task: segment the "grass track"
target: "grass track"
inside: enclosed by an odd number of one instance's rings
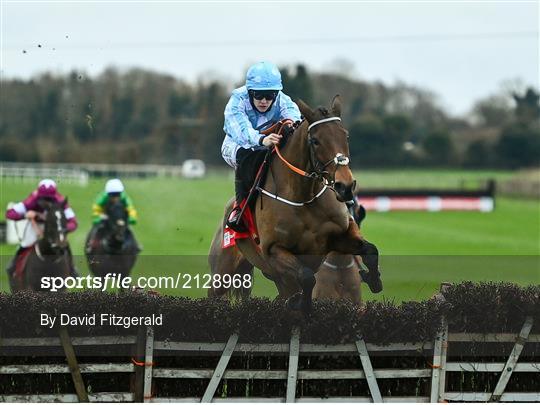
[[[384,294],[373,296],[364,290],[366,299],[415,300],[430,297],[442,281],[479,280],[502,280],[528,284],[540,284],[540,262],[538,257],[540,242],[540,210],[537,202],[532,200],[497,198],[494,213],[458,212],[441,212],[437,213],[411,212],[369,213],[363,228],[364,235],[378,246],[381,253],[385,287]],[[200,181],[180,179],[162,179],[126,180],[125,184],[138,209],[140,220],[134,229],[138,239],[144,247],[144,251],[133,275],[176,275],[176,273],[204,274],[206,270],[206,256],[213,233],[222,213],[224,204],[232,194],[233,179],[231,173],[215,173]],[[456,187],[462,184],[469,186],[477,180],[492,177],[505,180],[513,175],[508,172],[420,171],[404,171],[356,172],[361,187],[397,187],[405,184],[409,187]],[[70,238],[72,248],[77,257],[78,266],[83,274],[87,273],[86,265],[82,257],[84,240],[91,225],[90,210],[94,198],[106,181],[94,179],[85,187],[60,183],[61,191],[68,196],[79,220],[79,228]],[[18,183],[4,178],[0,186],[0,206],[5,207],[8,201],[18,201],[25,197],[33,187],[34,183]],[[275,296],[275,286],[257,273],[254,291],[256,295]],[[0,264],[4,269],[16,246],[0,245]],[[177,295],[204,296],[205,290],[193,288],[178,290],[164,290],[163,292]],[[6,275],[2,270],[0,277],[0,290],[8,290]]]

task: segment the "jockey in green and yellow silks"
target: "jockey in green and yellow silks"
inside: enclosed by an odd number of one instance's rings
[[[121,249],[125,252],[132,251],[142,251],[136,240],[133,233],[128,225],[132,225],[136,224],[138,219],[137,212],[131,199],[126,192],[122,183],[119,179],[111,179],[106,182],[105,189],[97,197],[92,207],[92,219],[93,225],[87,237],[85,248],[86,253],[89,254],[100,246],[106,245],[108,250],[112,246],[106,239],[111,236],[111,227],[114,224],[123,228],[124,236]]]
[[[105,217],[106,219],[105,209],[109,201],[112,199],[118,198],[124,206],[126,210],[129,224],[133,225],[137,223],[137,212],[130,197],[126,192],[122,183],[119,179],[112,179],[106,182],[105,190],[98,195],[92,207],[92,218],[93,224],[99,224]]]

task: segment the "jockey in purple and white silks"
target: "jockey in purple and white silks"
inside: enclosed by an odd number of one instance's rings
[[[44,179],[39,182],[37,189],[31,192],[29,196],[22,201],[17,203],[11,208],[6,211],[6,218],[15,221],[26,219],[34,220],[38,214],[43,213],[45,209],[38,203],[42,199],[47,199],[60,204],[65,200],[64,196],[58,192],[56,183],[50,179]],[[74,210],[66,203],[64,214],[67,221],[66,227],[68,232],[74,232],[78,225]],[[33,227],[28,227],[21,241],[21,245],[23,248],[31,246],[37,241],[38,235]]]
[[[31,220],[35,220],[46,209],[40,204],[40,200],[48,200],[53,201],[59,204],[63,203],[66,199],[63,195],[58,192],[56,182],[51,179],[43,179],[39,183],[37,188],[31,192],[29,196],[22,201],[17,203],[11,208],[6,211],[5,217],[10,220],[17,221],[26,219]],[[6,270],[10,281],[15,270],[15,266],[19,255],[26,249],[32,248],[38,239],[36,228],[43,229],[43,225],[38,223],[36,227],[27,225],[20,241],[20,245],[13,259],[8,265]],[[75,213],[66,201],[64,210],[64,214],[67,221],[66,225],[66,229],[69,234],[77,229],[78,225]],[[68,252],[70,259],[70,266],[71,276],[78,276],[78,272],[75,268],[70,247],[68,246]]]
[[[281,136],[275,133],[264,135],[260,132],[272,124],[284,119],[289,119],[294,122],[301,120],[301,114],[298,107],[289,96],[282,92],[283,87],[280,72],[274,64],[269,62],[259,62],[248,68],[245,85],[233,91],[224,111],[224,130],[226,135],[223,142],[221,150],[224,160],[232,167],[236,169],[235,178],[236,203],[237,207],[247,195],[248,189],[256,171],[264,159],[267,148],[279,143]],[[245,230],[238,220],[239,209],[234,209],[227,223],[233,230],[241,232]]]

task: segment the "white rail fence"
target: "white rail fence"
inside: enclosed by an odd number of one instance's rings
[[[63,347],[69,364],[6,364],[5,359],[0,359],[0,381],[5,380],[5,375],[24,374],[71,374],[78,394],[5,395],[0,393],[0,401],[14,402],[27,401],[50,402],[54,401],[75,402],[79,400],[115,402],[139,401],[150,402],[376,402],[432,402],[455,401],[478,402],[494,401],[513,402],[540,402],[540,359],[527,357],[527,361],[518,361],[526,344],[540,344],[540,334],[530,334],[534,320],[528,316],[519,334],[503,333],[496,334],[450,333],[444,319],[440,331],[434,342],[398,343],[383,345],[367,343],[361,338],[350,344],[329,345],[302,343],[300,333],[294,328],[289,344],[261,344],[239,343],[239,334],[232,334],[227,342],[217,343],[155,340],[153,328],[142,329],[137,336],[113,337],[115,336],[60,338],[8,338],[0,341],[0,348]],[[215,396],[221,382],[228,379],[249,380],[284,381],[286,385],[285,395],[277,397],[227,397]],[[299,382],[319,379],[323,385],[345,380],[365,380],[369,389],[370,396],[315,397],[297,396]],[[75,347],[90,346],[132,345],[136,360],[131,362],[99,364],[78,364],[74,355],[69,355],[70,345]],[[453,361],[447,350],[453,345],[464,343],[485,344],[496,343],[514,344],[507,354],[505,362],[469,361]],[[81,376],[100,373],[127,373],[135,380],[133,392],[88,392]],[[475,392],[447,391],[447,382],[452,373],[493,373],[499,377],[495,389]],[[299,369],[299,358],[314,355],[337,356],[355,356],[360,358],[361,369],[327,369],[321,370]],[[232,357],[245,355],[288,356],[288,369],[240,369],[228,367]],[[419,395],[413,392],[406,396],[387,396],[379,387],[381,380],[413,378],[430,381],[430,392]],[[207,381],[205,390],[199,396],[185,397],[159,397],[159,383],[165,381]],[[419,355],[429,357],[431,364],[423,368],[373,368],[372,357],[382,353],[398,357]],[[178,359],[187,354],[191,356],[220,356],[215,368],[193,368],[163,367],[155,362],[162,356],[173,356]],[[534,392],[508,392],[507,385],[512,376],[521,373],[533,373],[538,387]]]
[[[83,186],[87,186],[88,182],[89,176],[87,171],[81,169],[56,167],[44,167],[32,165],[19,165],[0,163],[0,175],[1,181],[7,181],[23,183],[28,182],[35,182],[44,178],[51,178],[62,184],[75,184]]]
[[[128,164],[72,163],[60,163],[54,164],[38,163],[0,162],[0,176],[3,181],[9,181],[28,182],[44,178],[52,178],[59,182],[70,184],[79,184],[83,186],[88,183],[89,177],[119,177],[123,178],[170,177],[192,177],[193,171],[197,172],[195,177],[200,177],[204,176],[205,172],[204,162],[191,160],[187,162],[189,167],[178,165]],[[196,167],[191,167],[194,165],[199,165]]]

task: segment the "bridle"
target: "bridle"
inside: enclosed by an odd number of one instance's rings
[[[33,218],[31,221],[32,225],[35,229],[38,235],[38,240],[46,239],[52,249],[65,255],[67,248],[61,245],[65,242],[66,237],[65,234],[66,230],[61,223],[63,218],[60,210],[57,209],[51,212],[54,212],[56,229],[58,233],[59,243],[54,240],[49,239],[48,235],[38,227],[36,222]],[[45,261],[38,243],[36,243],[34,248],[38,257],[41,261]],[[60,256],[52,261],[56,263],[63,257]]]
[[[125,210],[120,202],[116,202],[115,204],[109,204],[106,212],[108,217],[105,223],[105,226],[108,233],[103,240],[105,242],[110,246],[120,243],[123,243],[126,230],[127,230],[127,217],[125,214]],[[117,210],[121,210],[121,214],[117,215]]]
[[[313,122],[307,127],[308,135],[308,140],[310,167],[314,170],[309,173],[295,166],[286,160],[282,155],[278,146],[274,146],[273,150],[284,164],[293,172],[307,178],[315,180],[319,180],[323,183],[323,187],[313,198],[308,201],[302,202],[292,202],[269,192],[259,187],[260,192],[270,197],[290,205],[301,206],[311,203],[321,196],[328,187],[336,193],[334,188],[335,180],[335,174],[340,166],[347,166],[351,159],[342,153],[338,153],[331,159],[323,163],[316,158],[314,148],[314,142],[310,132],[312,128],[318,125],[334,121],[341,121],[341,117],[330,117]],[[262,132],[268,134],[272,132],[279,126],[278,134],[280,135],[285,125],[293,124],[293,120],[287,119],[279,122]],[[325,168],[334,163],[336,167],[332,176]]]
[[[314,142],[310,132],[312,128],[318,125],[334,121],[341,121],[341,117],[331,117],[312,122],[308,127],[308,140],[310,165],[314,170],[310,172],[307,172],[294,166],[284,158],[280,152],[279,147],[276,145],[274,149],[279,158],[284,162],[286,166],[294,172],[305,177],[312,179],[319,179],[324,182],[327,186],[332,187],[335,183],[335,170],[332,177],[329,179],[329,172],[325,170],[330,164],[334,163],[336,166],[336,171],[339,166],[347,166],[351,160],[342,153],[338,153],[331,159],[325,162],[321,162],[315,157]],[[293,122],[290,120],[280,121],[281,127],[278,133],[280,133],[284,125]]]
[[[341,121],[341,117],[331,117],[316,121],[308,126],[308,143],[310,147],[310,165],[314,168],[314,172],[318,178],[322,179],[326,184],[333,188],[335,181],[335,174],[339,166],[347,166],[351,160],[342,153],[338,153],[331,159],[324,163],[320,162],[315,156],[315,152],[313,146],[314,144],[310,129],[318,125],[328,122],[337,121]],[[325,170],[331,163],[334,163],[336,167],[332,177],[329,177],[329,172]]]

